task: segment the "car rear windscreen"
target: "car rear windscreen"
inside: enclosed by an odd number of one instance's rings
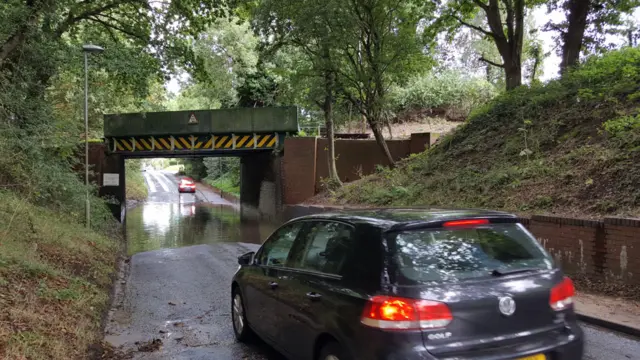
[[[393,261],[402,276],[410,282],[420,283],[431,282],[453,281],[490,276],[496,270],[503,273],[527,269],[551,269],[553,265],[551,258],[529,233],[519,224],[492,224],[480,227],[449,229],[434,229],[400,232],[390,235],[389,247]]]

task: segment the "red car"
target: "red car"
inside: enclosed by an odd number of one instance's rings
[[[195,193],[196,191],[196,186],[193,180],[189,178],[183,178],[180,180],[179,187],[179,193]]]

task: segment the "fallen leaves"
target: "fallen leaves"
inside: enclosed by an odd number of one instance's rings
[[[161,339],[154,339],[149,342],[142,344],[138,347],[138,351],[143,352],[153,352],[157,351],[162,347],[163,343]]]

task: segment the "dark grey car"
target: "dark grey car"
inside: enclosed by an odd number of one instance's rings
[[[469,210],[371,210],[309,216],[290,221],[275,232],[256,253],[246,254],[239,258],[240,267],[232,282],[232,312],[237,339],[246,340],[253,331],[291,359],[328,360],[371,359],[474,359],[580,360],[583,352],[583,334],[577,323],[572,304],[575,291],[573,284],[554,264],[553,260],[513,215],[497,212]]]

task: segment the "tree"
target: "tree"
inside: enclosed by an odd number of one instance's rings
[[[298,70],[313,80],[306,82],[321,91],[308,91],[307,94],[318,94],[320,98],[312,101],[313,106],[318,106],[323,112],[328,141],[328,170],[330,182],[336,186],[341,185],[335,161],[334,130],[334,113],[333,109],[336,99],[337,82],[336,78],[335,41],[334,30],[330,25],[330,19],[341,4],[334,0],[321,2],[312,0],[300,0],[290,3],[277,0],[265,0],[254,10],[256,29],[267,38],[274,37],[265,44],[267,48],[266,52],[277,52],[281,49],[293,47],[299,50],[299,54],[304,56],[306,61]]]
[[[462,26],[472,29],[483,35],[494,43],[501,58],[501,64],[481,56],[481,60],[489,64],[504,69],[506,89],[510,90],[522,85],[523,47],[524,43],[526,10],[537,4],[537,0],[460,0],[441,2],[439,11],[443,14],[434,21],[429,28],[429,33],[434,34],[444,30],[451,32]],[[486,25],[478,25],[471,22],[481,10],[486,18]]]
[[[119,0],[8,0],[0,3],[0,141],[3,145],[3,157],[12,161],[0,161],[1,184],[19,184],[15,189],[34,201],[47,204],[66,212],[74,212],[84,204],[82,185],[72,168],[78,143],[84,137],[81,117],[82,111],[84,74],[81,44],[92,43],[103,46],[107,50],[100,56],[91,56],[90,87],[90,129],[96,137],[101,135],[101,117],[98,111],[128,111],[157,109],[165,94],[161,84],[163,77],[177,66],[194,66],[193,56],[187,45],[193,33],[199,33],[222,9],[217,6],[219,0],[181,0],[163,1]]]
[[[219,18],[203,33],[198,36],[193,45],[195,57],[199,65],[191,71],[195,80],[207,90],[207,98],[213,98],[228,106],[234,106],[238,101],[236,91],[243,83],[244,77],[255,72],[258,61],[258,38],[254,35],[249,23],[233,16]]]
[[[247,77],[256,72],[259,54],[257,48],[258,40],[251,29],[249,23],[234,16],[224,16],[217,19],[202,33],[198,35],[191,45],[193,51],[195,67],[186,67],[189,76],[187,80],[183,82],[181,92],[168,103],[169,109],[174,110],[205,109],[216,109],[222,107],[235,107],[238,103],[238,90],[244,83]]]
[[[138,54],[142,53],[158,60],[158,65],[153,66],[159,73],[163,70],[172,70],[178,63],[193,66],[193,57],[187,46],[189,37],[200,32],[217,16],[223,12],[221,0],[176,0],[169,2],[150,2],[137,0],[104,0],[88,1],[62,0],[11,0],[0,7],[3,26],[0,29],[0,71],[8,73],[29,68],[33,71],[32,79],[27,83],[31,88],[29,96],[42,97],[51,78],[56,74],[59,56],[73,54],[67,46],[87,41],[109,38],[111,42],[118,45],[111,49],[112,54],[119,49],[136,49]],[[44,57],[46,62],[24,63],[24,53]],[[124,73],[126,67],[117,69]],[[39,52],[46,48],[47,54]]]
[[[564,73],[579,62],[581,52],[586,48],[591,48],[592,52],[599,52],[602,48],[607,34],[619,32],[618,26],[623,25],[623,15],[632,13],[634,9],[640,6],[640,1],[636,0],[565,0],[560,2],[554,1],[548,3],[548,11],[561,10],[566,14],[565,20],[560,23],[549,22],[546,27],[559,33],[559,37],[562,42],[560,72]]]
[[[388,160],[390,166],[395,166],[395,161],[391,155],[382,133],[382,127],[385,123],[387,115],[385,110],[389,87],[396,81],[407,78],[411,74],[429,67],[429,58],[422,53],[423,45],[417,31],[422,17],[427,11],[421,2],[389,0],[351,0],[334,9],[327,25],[335,39],[332,43],[336,45],[341,62],[336,68],[342,95],[364,116],[372,131],[379,146]]]
[[[457,28],[456,20],[456,31],[439,34],[435,44],[435,57],[439,71],[455,70],[473,76],[484,76],[486,80],[498,87],[505,88],[505,77],[503,68],[492,65],[502,63],[501,57],[494,41],[480,32],[468,27]],[[542,61],[547,54],[543,53],[542,43],[538,36],[539,32],[535,25],[533,15],[529,12],[525,17],[525,25],[523,39],[522,64],[522,77],[531,81],[541,75],[540,69]],[[481,27],[486,25],[486,17],[484,12],[478,12],[473,18],[468,20],[470,24]]]
[[[630,47],[638,46],[638,41],[640,38],[640,23],[631,19],[627,19],[624,24],[624,28],[623,31],[626,38],[626,45]]]

